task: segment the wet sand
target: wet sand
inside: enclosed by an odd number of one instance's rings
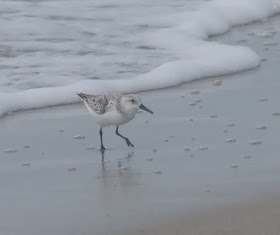
[[[177,234],[181,235],[185,234],[196,235],[250,235],[261,234],[278,235],[280,230],[280,213],[279,198],[264,197],[262,200],[232,204],[232,205],[213,208],[177,216],[164,220],[153,226],[127,232],[126,234],[135,235],[164,235]]]
[[[280,176],[279,143],[280,113],[279,97],[280,83],[279,74],[280,30],[279,23],[280,17],[276,16],[264,22],[236,28],[229,33],[210,40],[251,46],[263,59],[260,68],[229,76],[207,79],[164,90],[140,93],[144,104],[156,113],[152,115],[141,111],[133,122],[119,128],[120,133],[129,138],[136,147],[128,148],[123,140],[115,135],[113,126],[104,130],[104,145],[109,149],[105,153],[105,163],[101,161],[98,127],[82,104],[57,107],[11,114],[0,119],[1,138],[0,151],[0,183],[1,191],[0,234],[162,234],[279,234],[279,188]]]

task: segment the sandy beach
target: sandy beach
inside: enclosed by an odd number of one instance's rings
[[[0,234],[51,234],[58,235],[85,234],[104,235],[133,234],[162,235],[166,234],[217,235],[247,235],[280,234],[279,184],[280,180],[279,140],[280,116],[279,94],[280,86],[279,72],[280,32],[279,15],[265,21],[234,28],[229,33],[209,39],[223,43],[250,46],[263,59],[259,68],[228,76],[204,79],[172,88],[139,93],[145,105],[154,111],[154,115],[141,111],[132,122],[120,128],[120,133],[128,137],[135,144],[135,148],[128,148],[123,140],[115,135],[115,129],[111,127],[104,130],[105,162],[101,161],[100,145],[98,132],[99,127],[88,113],[83,104],[60,106],[14,113],[0,118],[1,157],[0,176]]]

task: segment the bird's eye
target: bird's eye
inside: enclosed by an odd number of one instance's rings
[[[133,99],[130,100],[132,101],[130,102],[135,103],[135,100]]]

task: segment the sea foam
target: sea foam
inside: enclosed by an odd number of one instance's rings
[[[2,26],[5,44],[0,50],[0,54],[7,53],[6,58],[1,57],[0,67],[3,72],[0,81],[0,116],[6,113],[21,110],[78,102],[80,101],[75,92],[84,92],[94,94],[101,94],[111,92],[127,93],[153,89],[164,88],[207,77],[224,75],[238,72],[257,67],[261,61],[254,51],[246,47],[226,45],[207,41],[208,37],[212,35],[217,35],[227,32],[231,27],[260,20],[280,12],[280,0],[215,0],[207,2],[201,2],[192,9],[184,8],[170,12],[167,6],[165,14],[156,16],[154,10],[145,4],[133,7],[126,0],[121,0],[119,5],[103,5],[97,1],[96,7],[102,9],[108,8],[107,15],[97,15],[95,20],[100,20],[100,25],[106,29],[98,28],[92,33],[90,20],[84,19],[83,24],[78,19],[82,17],[89,18],[93,16],[88,12],[79,11],[80,5],[73,5],[69,10],[69,5],[62,12],[64,1],[39,3],[47,10],[35,12],[33,16],[44,21],[44,27],[40,28],[40,22],[29,21],[26,16],[32,6],[20,1],[20,5],[14,2],[3,5],[8,14],[12,14],[15,20]],[[133,23],[127,22],[127,18],[122,18],[119,22],[123,29],[116,30],[113,26],[109,27],[112,16],[117,16],[120,11],[124,11],[127,6],[136,11],[127,16]],[[142,53],[140,69],[134,68],[133,64],[136,59],[132,52],[124,58],[122,48],[131,47],[136,47],[141,44]],[[125,73],[124,79],[112,79],[117,66],[112,60],[122,62],[122,66],[137,71],[134,73]],[[98,61],[98,46],[96,42],[115,37],[126,37],[125,41],[119,39],[107,42]],[[72,21],[77,32],[87,32],[86,36],[78,36],[71,31],[68,25],[63,25],[64,20]],[[19,26],[38,34],[35,41],[31,34],[24,34]],[[98,69],[103,72],[104,77],[110,79],[98,79]],[[146,8],[145,19],[139,17],[139,12]],[[92,1],[81,1],[85,4],[83,9],[88,9]],[[52,20],[63,23],[61,27],[57,26],[53,27]],[[22,38],[13,43],[10,38],[18,38],[21,34]],[[17,7],[25,9],[25,11],[16,12]],[[56,9],[55,16],[50,13],[52,9]],[[52,34],[51,43],[47,32]],[[142,66],[149,63],[155,67]],[[144,73],[146,67],[151,71]],[[100,39],[93,38],[97,34]],[[16,69],[17,73],[9,72]],[[122,77],[119,71],[118,78]],[[59,15],[64,15],[60,20]],[[66,30],[60,31],[65,26]],[[25,21],[17,20],[17,17]],[[135,31],[135,35],[130,32]],[[139,6],[143,8],[138,10]]]

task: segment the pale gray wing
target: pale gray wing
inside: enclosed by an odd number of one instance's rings
[[[105,113],[108,105],[109,101],[105,96],[94,96],[89,99],[88,98],[88,102],[89,106],[93,109],[92,110],[98,114],[102,114]]]
[[[120,106],[122,95],[118,94],[108,94],[103,96],[107,99],[108,102],[106,107],[105,108],[106,113],[108,110],[108,112],[113,111],[119,111],[120,107]]]

